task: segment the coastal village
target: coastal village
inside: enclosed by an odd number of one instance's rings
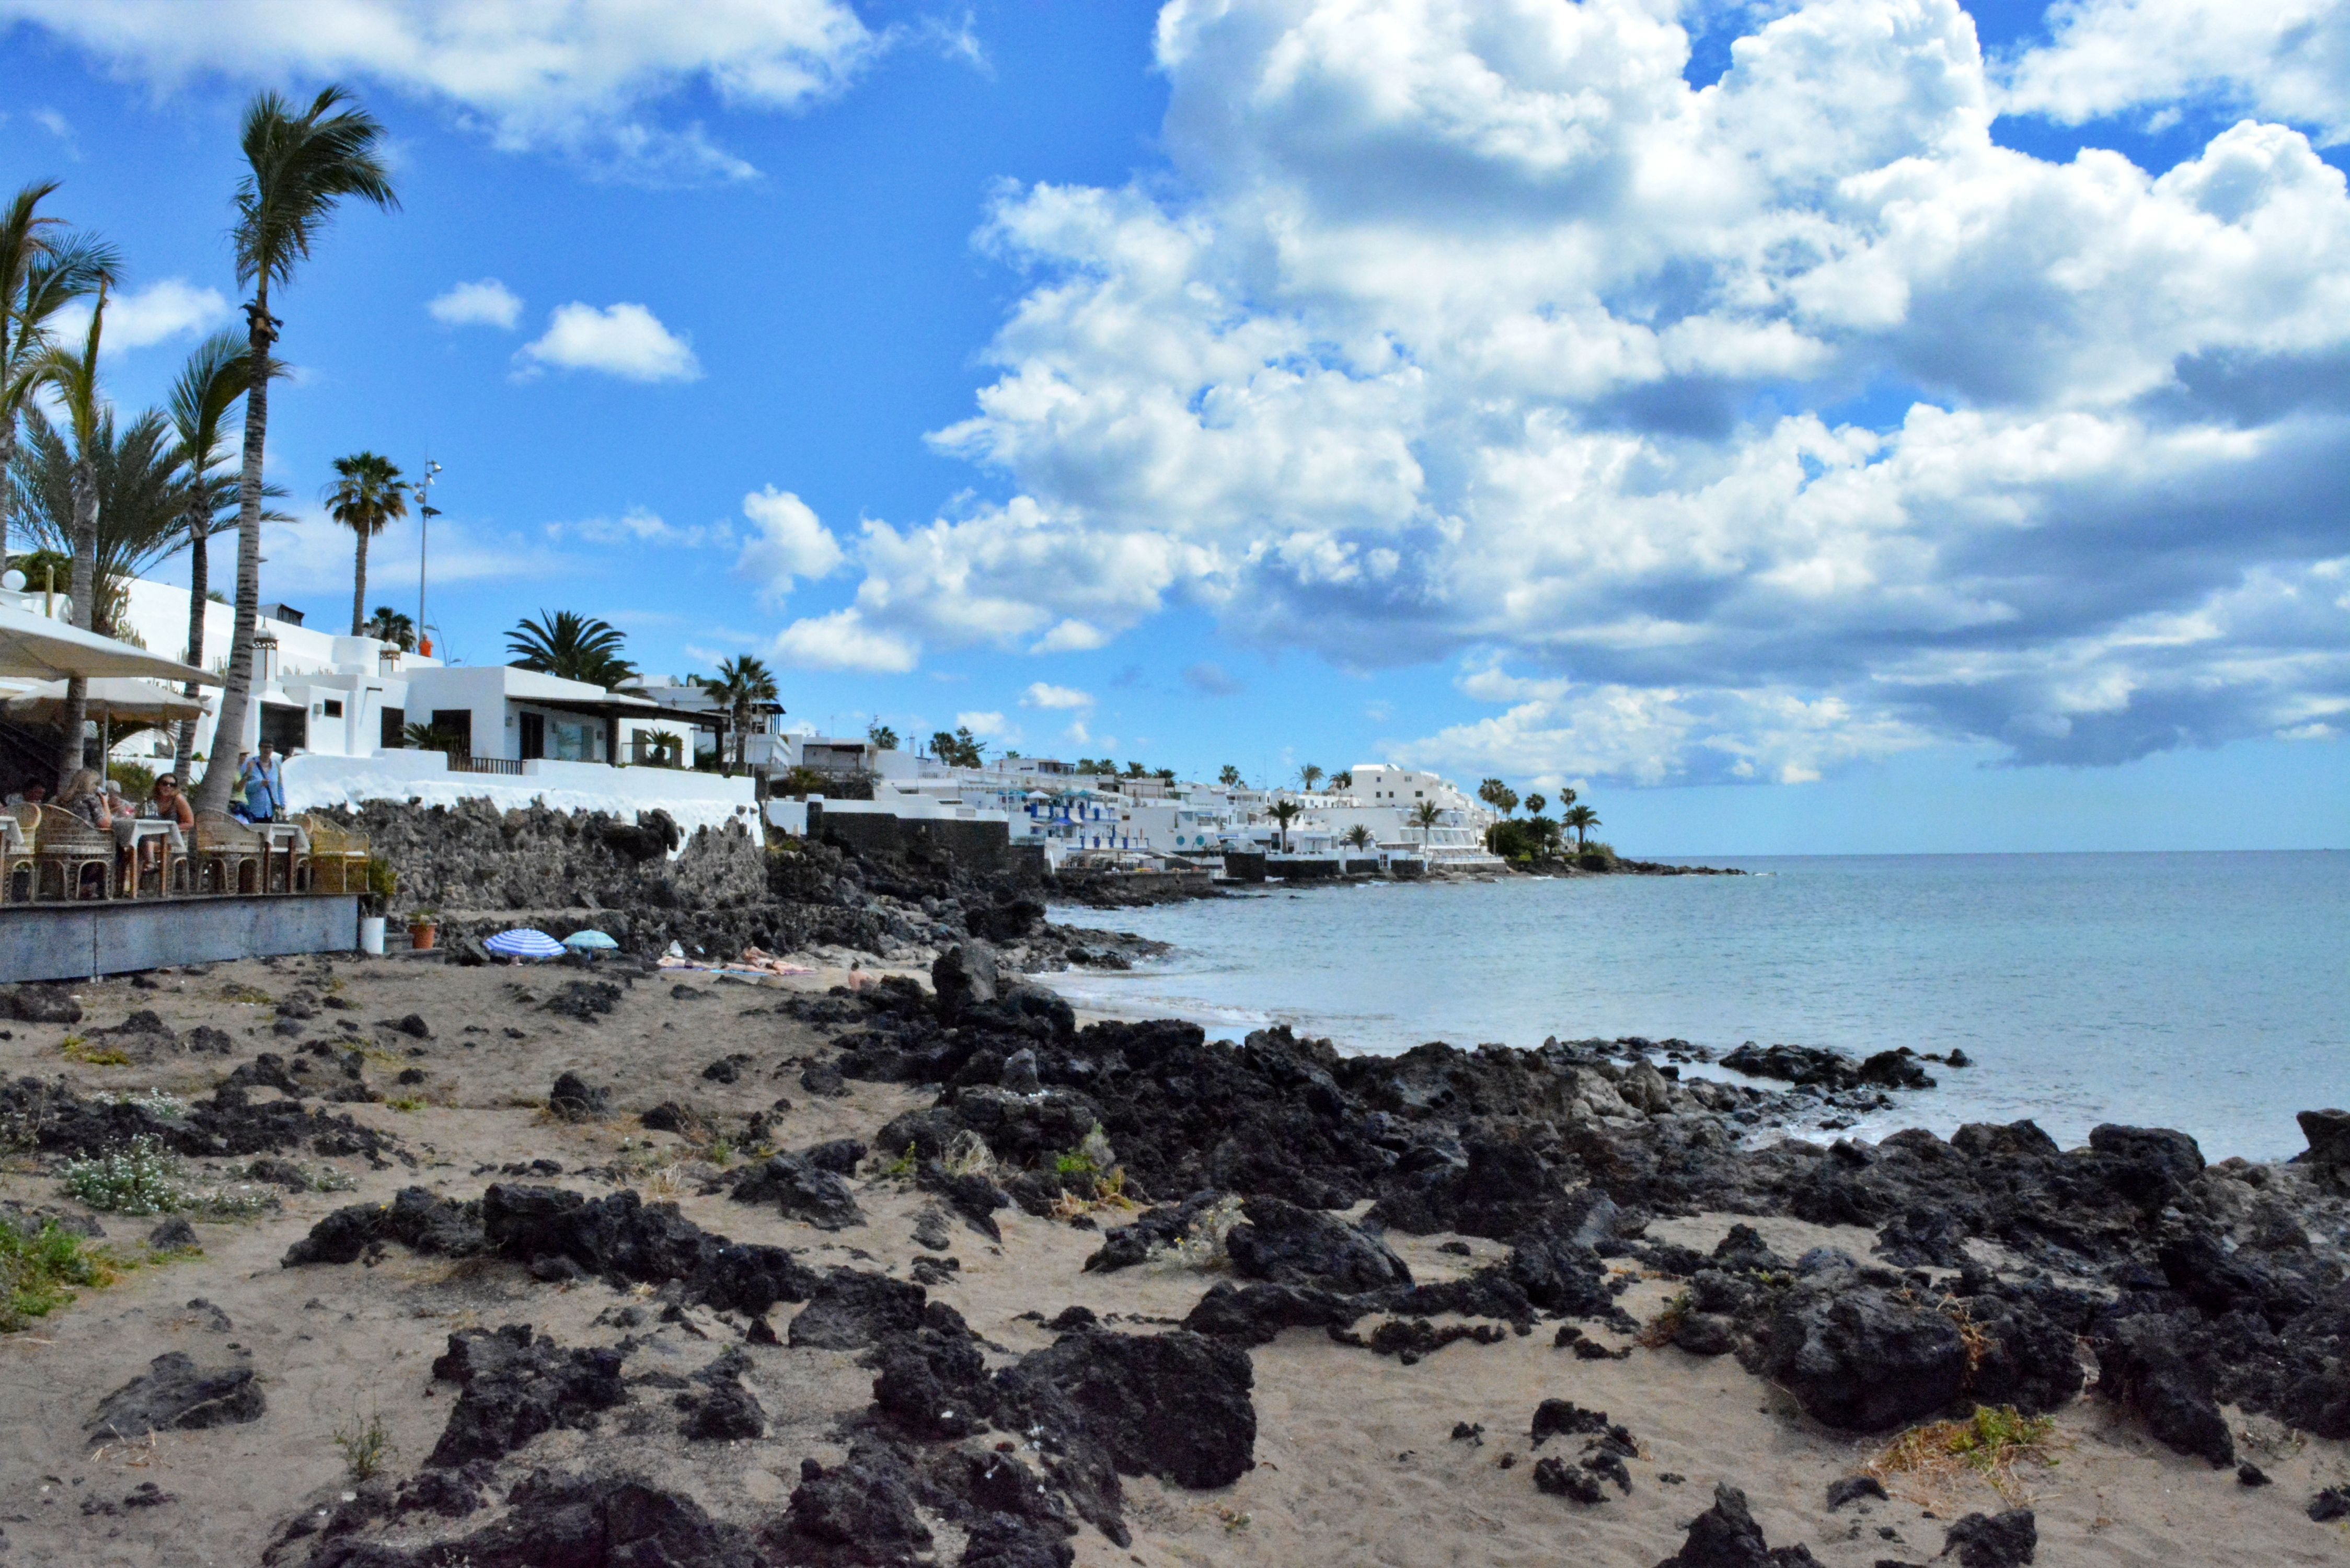
[[[1862,1118],[1905,1117],[1950,1075],[1990,1075],[1971,1052],[1568,1035],[1588,956],[1538,975],[1557,1033],[1367,1054],[1282,1022],[1217,1038],[1193,1020],[1082,1012],[1051,978],[1166,951],[1067,911],[1287,884],[1669,869],[1617,859],[1591,805],[1384,763],[1191,781],[1134,763],[990,754],[970,732],[824,733],[795,721],[782,680],[747,656],[696,679],[647,677],[592,614],[520,615],[502,665],[445,660],[424,616],[368,607],[367,544],[431,485],[362,451],[340,461],[328,511],[355,544],[351,621],[274,600],[261,577],[265,413],[301,273],[338,202],[394,202],[382,127],[334,88],[304,106],[265,92],[246,110],[234,244],[249,327],[193,356],[172,414],[116,420],[99,377],[112,253],[43,214],[55,186],[28,186],[0,223],[0,356],[11,481],[0,553],[0,1562],[117,1568],[1186,1568],[1243,1564],[1882,1568],[2341,1563],[2350,1522],[2350,1111],[2309,1107],[2293,1158],[2233,1158],[2173,1128],[2104,1123],[2067,1148],[2025,1115],[1863,1137]],[[1356,901],[1411,903],[1413,949],[1490,940],[1445,907],[1492,889],[1430,887]],[[205,542],[235,531],[233,595],[213,598]],[[221,418],[244,400],[244,467],[232,472]]]
[[[774,694],[734,703],[722,680],[627,676],[609,686],[515,663],[452,666],[407,639],[324,631],[296,607],[270,603],[256,622],[242,755],[267,742],[280,760],[288,812],[357,808],[371,801],[451,805],[462,800],[608,813],[626,823],[660,809],[687,833],[732,824],[744,831],[892,843],[913,823],[996,854],[1002,846],[1036,855],[1041,868],[1171,884],[1497,873],[1507,866],[1488,840],[1503,814],[1432,772],[1367,763],[1328,775],[1311,766],[1290,786],[1248,784],[1231,768],[1217,781],[1188,782],[1134,764],[983,754],[970,734],[943,733],[918,751],[879,724],[864,735],[828,736],[795,723]],[[85,756],[96,758],[107,713],[188,712],[188,754],[201,763],[219,746],[213,703],[178,697],[165,682],[116,680],[101,693],[101,716],[86,721]],[[166,648],[189,622],[191,590],[142,577],[108,583],[120,633],[139,648]],[[127,724],[103,740],[109,770],[151,775],[174,767],[180,725],[169,721]],[[53,620],[70,617],[68,596],[9,586],[0,602]],[[16,771],[28,777],[41,767],[47,742],[15,724]],[[47,683],[0,680],[0,698],[23,708],[43,701]],[[231,607],[207,603],[207,644],[228,646]],[[747,659],[765,693],[774,678]]]

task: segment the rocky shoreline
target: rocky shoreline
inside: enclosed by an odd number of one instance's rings
[[[629,959],[529,970],[409,961],[264,961],[5,995],[0,1218],[103,1265],[0,1338],[13,1419],[0,1429],[5,1561],[388,1568],[934,1563],[982,1568],[1207,1563],[1826,1564],[2340,1561],[2350,1489],[2350,1114],[2313,1110],[2297,1161],[2210,1160],[2183,1133],[2109,1126],[2066,1151],[2028,1122],[1823,1145],[1781,1135],[1827,1115],[1881,1109],[1958,1063],[1756,1047],[1728,1064],[1780,1087],[1682,1075],[1702,1054],[1679,1042],[1583,1041],[1356,1058],[1279,1029],[1223,1044],[1177,1021],[1081,1021],[1022,971],[1132,956],[1118,936],[1052,927],[1024,891],[952,873],[818,858],[793,869],[819,914],[745,899],[727,919],[825,933],[873,960],[878,983],[733,985]]]

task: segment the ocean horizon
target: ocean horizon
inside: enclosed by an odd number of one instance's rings
[[[1426,1041],[1535,1046],[1546,1037],[1681,1039],[1719,1055],[1747,1041],[1831,1047],[1858,1055],[1898,1046],[1940,1054],[1962,1048],[1974,1066],[1929,1069],[1939,1082],[1847,1128],[1804,1127],[1807,1136],[1877,1137],[1909,1126],[1947,1135],[1965,1121],[2032,1119],[2069,1146],[2102,1121],[2177,1127],[2197,1137],[2209,1157],[2284,1158],[2304,1147],[2293,1113],[2350,1100],[2350,852],[2336,850],[2178,850],[1671,857],[1750,872],[1742,877],[1535,877],[1237,889],[1227,898],[1118,911],[1055,908],[1055,920],[1130,931],[1172,944],[1165,959],[1127,972],[1080,971],[1044,977],[1076,1004],[1107,1012],[1189,1018],[1221,1038],[1282,1023],[1351,1051],[1392,1055]],[[1701,1064],[1684,1072],[1738,1077]]]

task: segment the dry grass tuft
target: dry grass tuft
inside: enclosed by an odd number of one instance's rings
[[[1906,1430],[1861,1468],[1898,1495],[1924,1506],[1950,1505],[1957,1489],[1970,1479],[1985,1481],[2011,1507],[2029,1499],[2018,1471],[2056,1468],[2060,1443],[2053,1417],[2022,1416],[2012,1406],[1980,1407],[1966,1419],[1932,1423]]]
[[[1694,1309],[1694,1293],[1685,1289],[1676,1293],[1666,1302],[1655,1318],[1643,1326],[1636,1337],[1636,1343],[1645,1348],[1657,1350],[1672,1344],[1681,1326]]]

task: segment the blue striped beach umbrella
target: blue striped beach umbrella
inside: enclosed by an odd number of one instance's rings
[[[484,948],[494,955],[511,958],[539,960],[561,956],[566,950],[563,945],[546,933],[536,929],[520,928],[502,931],[484,941]]]

